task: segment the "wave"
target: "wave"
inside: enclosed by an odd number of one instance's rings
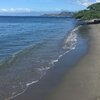
[[[26,86],[29,86],[33,84],[38,82],[39,80],[35,81],[30,82],[32,83],[27,83]]]
[[[0,61],[0,68],[5,65],[10,65],[16,58],[17,57],[22,54],[24,54],[28,52],[34,48],[37,48],[42,45],[46,43],[45,42],[42,42],[38,43],[34,44],[36,45],[31,45],[13,54],[5,58]]]
[[[77,40],[77,33],[78,29],[82,26],[79,26],[75,28],[69,33],[69,35],[64,38],[64,40],[63,44],[62,49],[66,51],[62,54],[60,55],[59,56],[57,59],[51,61],[52,66],[56,65],[54,64],[58,62],[60,58],[64,56],[64,55],[72,50],[74,50],[76,48]],[[52,67],[51,66],[49,67],[35,68],[40,72],[44,72],[41,77],[37,80],[35,80],[31,82],[26,83],[26,87],[24,91],[23,89],[23,92],[19,93],[19,94],[12,96],[8,99],[5,100],[9,100],[18,96],[25,92],[29,86],[38,82],[39,82],[40,79],[46,74],[47,70],[48,70]],[[34,48],[35,47],[39,47],[39,46],[44,44],[44,41],[43,43],[39,43],[34,46],[29,47],[31,48],[26,48],[23,52],[23,50],[17,53],[16,53],[6,61],[8,65],[9,64],[12,63],[17,56],[21,53],[25,53],[30,51],[29,50]]]
[[[67,49],[72,50],[70,49],[75,49],[75,45],[77,41],[77,33],[78,29],[82,26],[77,26],[76,28],[72,30],[70,34],[64,39],[64,42],[62,47],[63,49]]]
[[[77,32],[81,26],[82,25],[75,27],[69,34],[69,35],[65,37],[62,48],[67,51],[64,52],[66,53],[64,53],[60,55],[59,55],[58,59],[54,60],[51,62],[53,65],[58,62],[60,58],[64,56],[66,54],[70,52],[70,51],[75,49],[76,48],[77,40]]]
[[[53,65],[58,62],[60,58],[64,56],[64,55],[72,50],[74,50],[76,46],[77,40],[77,33],[78,29],[82,26],[78,26],[72,30],[69,34],[68,37],[67,36],[65,40],[64,38],[64,46],[61,48],[66,49],[67,49],[67,51],[61,55],[59,55],[58,59],[51,61],[52,66]],[[37,70],[42,71],[46,71],[50,69],[50,67],[46,67],[44,68],[37,68]],[[35,81],[25,84],[28,86],[33,84],[39,82],[39,80]],[[66,45],[70,43],[70,46]],[[40,80],[42,78],[41,76]],[[44,76],[44,75],[43,74],[43,76]]]

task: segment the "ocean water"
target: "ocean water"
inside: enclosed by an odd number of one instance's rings
[[[75,28],[77,22],[75,19],[71,18],[51,18],[31,17],[0,17],[0,100],[7,100],[18,95],[26,90],[28,86],[37,82],[43,77],[50,68],[54,66],[55,62],[57,62],[59,58],[63,56],[65,54],[70,52],[75,49],[77,42],[77,31],[80,26]]]

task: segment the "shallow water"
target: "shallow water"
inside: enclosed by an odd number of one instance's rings
[[[58,59],[71,50],[75,49],[77,38],[76,30],[73,30],[70,35],[70,31],[74,28],[76,24],[76,20],[75,20],[71,18],[55,18],[27,17],[0,17],[0,65],[0,99],[4,100],[9,97],[14,96],[22,92],[28,88],[26,87],[33,83],[37,82],[45,75],[47,70],[54,66],[54,63],[58,61]]]

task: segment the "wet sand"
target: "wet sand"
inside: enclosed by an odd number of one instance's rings
[[[60,58],[58,62],[54,64],[54,66],[49,70],[48,71],[44,77],[42,77],[40,81],[34,84],[30,85],[26,91],[20,95],[12,99],[13,100],[46,100],[50,99],[51,100],[54,98],[51,99],[51,95],[52,93],[56,94],[55,89],[56,91],[59,87],[59,84],[63,82],[62,80],[63,78],[66,74],[67,73],[75,67],[75,63],[78,62],[79,62],[80,58],[83,58],[83,55],[85,55],[87,51],[88,46],[87,43],[88,42],[87,35],[83,36],[85,35],[81,36],[81,34],[79,34],[81,31],[81,33],[83,32],[88,33],[87,31],[87,27],[83,27],[80,31],[78,34],[77,44],[75,49],[66,54]],[[62,95],[61,95],[59,96],[64,96]],[[61,98],[60,100],[62,100]],[[86,31],[83,31],[84,30]]]
[[[98,25],[89,25],[90,44],[90,47],[88,52],[87,55],[86,55],[77,63],[75,67],[73,67],[73,69],[68,72],[67,72],[59,86],[57,86],[57,87],[52,94],[53,95],[50,95],[48,100],[100,100],[100,24],[96,24]]]

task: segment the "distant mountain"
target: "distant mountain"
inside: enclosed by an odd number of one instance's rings
[[[44,14],[40,16],[44,17],[71,17],[75,14],[72,12],[62,12],[58,13],[56,13]]]
[[[73,16],[73,12],[68,12],[62,11],[64,12],[56,11],[41,11],[35,12],[37,11],[32,11],[30,12],[0,12],[0,16],[36,16],[49,17],[72,17]]]

